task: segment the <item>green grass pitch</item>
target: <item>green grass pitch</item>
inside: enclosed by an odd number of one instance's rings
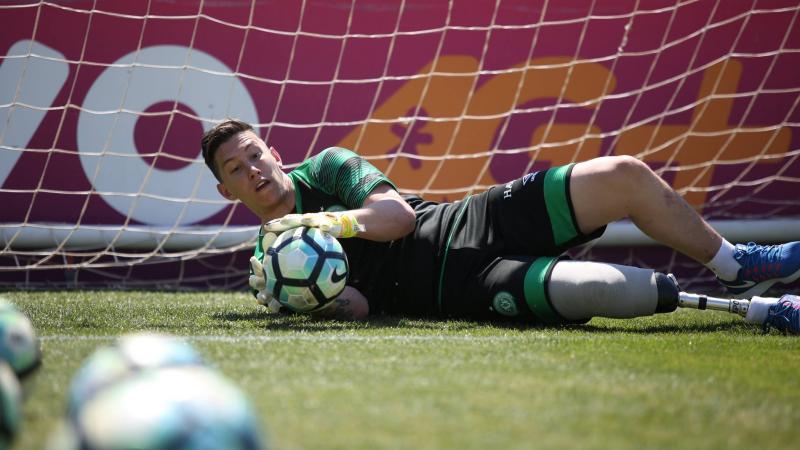
[[[363,323],[323,322],[303,316],[269,316],[246,293],[99,292],[30,292],[1,294],[29,314],[42,340],[44,364],[27,384],[24,430],[12,449],[41,449],[65,408],[65,393],[71,377],[90,352],[121,334],[143,330],[171,333],[186,338],[203,356],[242,388],[253,401],[272,447],[279,449],[644,449],[796,449],[800,419],[800,339],[773,334],[766,335],[726,313],[680,310],[675,313],[627,321],[594,319],[586,326],[563,328],[515,327],[466,322],[376,318]]]

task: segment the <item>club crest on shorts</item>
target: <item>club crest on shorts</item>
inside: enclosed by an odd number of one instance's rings
[[[494,310],[500,314],[507,316],[518,316],[518,311],[514,297],[510,293],[503,291],[497,293],[494,297],[492,304]]]

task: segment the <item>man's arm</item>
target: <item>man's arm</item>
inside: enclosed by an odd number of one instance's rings
[[[264,230],[269,233],[278,234],[286,230],[302,226],[318,228],[338,238],[358,237],[369,240],[381,242],[392,241],[403,237],[415,229],[416,217],[413,210],[390,184],[379,184],[373,188],[363,202],[361,207],[344,211],[297,214],[289,214],[277,219],[272,220],[264,224]]]
[[[357,236],[369,240],[383,242],[392,241],[403,237],[414,230],[416,217],[413,210],[398,193],[389,184],[380,184],[374,188],[364,202],[361,208],[349,211],[364,228]]]
[[[343,320],[349,321],[366,319],[369,313],[369,306],[366,297],[358,290],[350,286],[346,286],[342,293],[322,310],[311,313],[312,316],[319,318]]]

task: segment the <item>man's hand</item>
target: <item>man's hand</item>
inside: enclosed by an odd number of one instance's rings
[[[356,236],[358,232],[365,231],[364,225],[359,224],[353,215],[346,212],[322,212],[318,213],[294,214],[284,215],[284,217],[267,222],[264,226],[265,231],[275,233],[280,233],[287,230],[303,226],[313,228],[317,228],[337,238],[347,238]]]
[[[252,273],[248,281],[251,288],[257,291],[256,298],[259,304],[264,305],[270,313],[275,313],[280,312],[281,305],[266,288],[266,276],[263,267],[263,262],[254,256],[250,258],[251,270]],[[270,247],[277,237],[275,233],[266,232],[262,240],[262,247],[266,253],[266,249]]]

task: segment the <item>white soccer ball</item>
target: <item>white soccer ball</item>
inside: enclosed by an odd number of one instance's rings
[[[100,348],[91,355],[73,377],[68,393],[68,409],[70,416],[77,411],[94,396],[107,387],[122,379],[129,377],[134,373],[168,367],[205,365],[204,361],[194,348],[186,342],[172,336],[154,333],[143,332],[123,336],[111,344]]]
[[[146,449],[151,450],[260,450],[265,448],[265,442],[260,432],[254,409],[241,390],[213,369],[201,366],[182,366],[137,372],[108,386],[84,403],[58,431],[48,447],[53,450],[77,450],[81,449],[112,450]]]
[[[301,227],[283,232],[266,251],[264,266],[267,288],[282,305],[296,312],[313,312],[324,307],[343,291],[347,281],[348,265],[346,254],[337,239],[319,229]]]
[[[5,360],[18,377],[23,377],[38,367],[41,361],[41,349],[38,336],[29,318],[12,304],[0,298],[0,360]]]

